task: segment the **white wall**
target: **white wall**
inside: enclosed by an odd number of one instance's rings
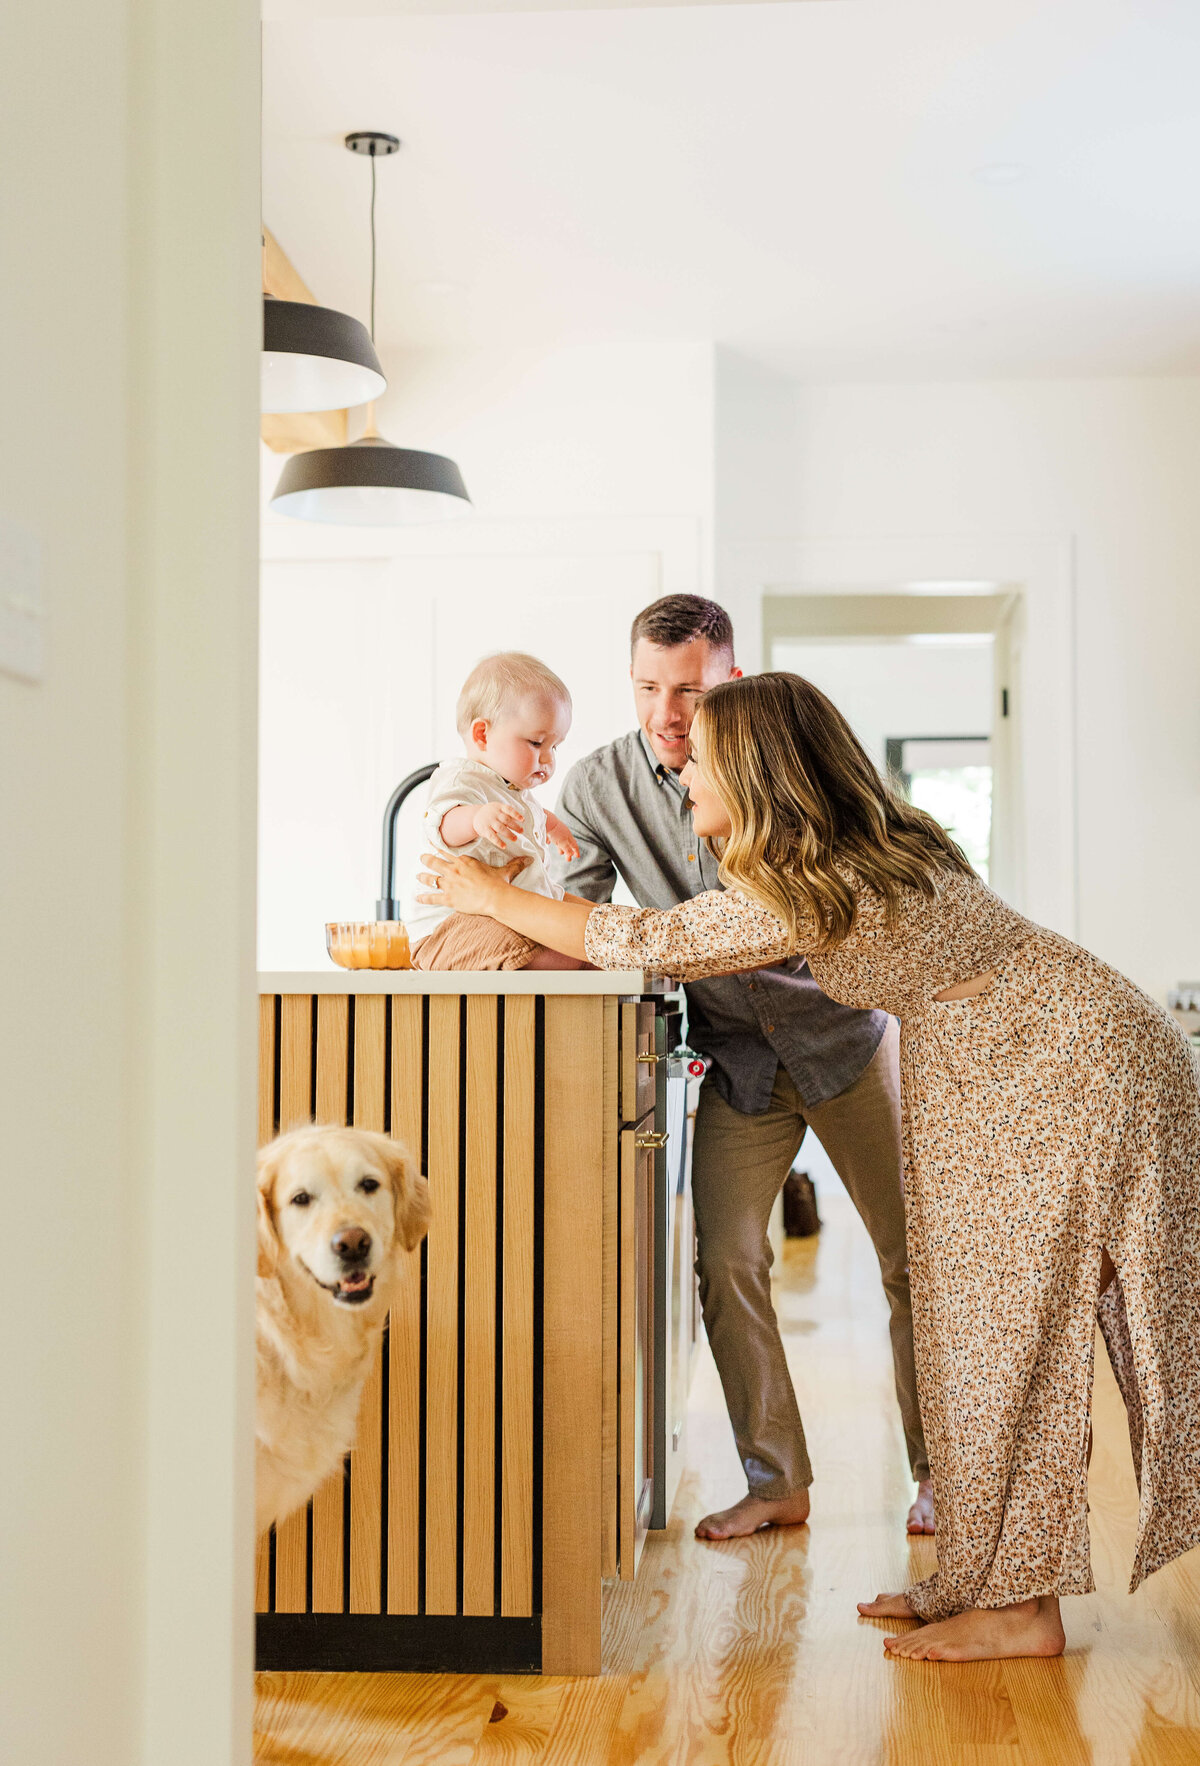
[[[774,642],[770,666],[803,675],[826,693],[843,712],[880,771],[887,768],[887,738],[924,735],[990,735],[992,726],[993,670],[992,639],[982,641],[912,642]]]
[[[378,426],[395,444],[448,453],[459,462],[478,515],[484,519],[581,516],[687,515],[710,528],[713,487],[713,350],[700,342],[627,340],[535,350],[385,351],[389,388],[378,406]]]
[[[359,530],[320,527],[264,513],[261,666],[259,961],[263,971],[325,966],[323,923],[330,919],[372,917],[379,890],[380,817],[392,787],[413,768],[457,749],[452,710],[463,678],[480,655],[498,648],[525,648],[541,656],[564,677],[575,700],[572,732],[544,798],[550,804],[571,761],[633,725],[626,640],[634,613],[664,592],[706,589],[710,584],[713,475],[712,351],[705,346],[632,342],[549,351],[399,356],[378,422],[391,441],[450,454],[460,464],[477,511],[470,519],[433,527]],[[402,825],[403,860],[414,857],[416,815]],[[264,461],[264,496],[281,464]]]
[[[748,572],[737,568],[745,547],[755,548],[795,533],[795,479],[798,444],[798,385],[792,379],[764,367],[723,346],[714,352],[714,559],[716,594],[733,617],[738,662],[749,672],[770,665],[762,654],[759,604],[765,582],[752,567]]]
[[[1045,622],[1022,660],[1028,674],[1026,712],[1042,733],[1026,757],[1026,791],[1031,801],[1032,911],[1056,923],[1160,997],[1178,977],[1200,971],[1200,727],[1197,670],[1200,636],[1200,380],[1160,380],[815,387],[794,389],[790,478],[765,511],[751,508],[746,449],[732,511],[717,496],[716,593],[744,603],[772,583],[858,589],[899,586],[923,575],[991,580],[1028,590],[1028,616]],[[786,402],[777,383],[760,392],[768,431],[787,440]],[[1036,809],[1039,769],[1055,768],[1067,782],[1068,802]],[[751,429],[755,388],[737,360],[719,352],[717,375],[738,380]]]
[[[572,761],[631,725],[627,632],[633,615],[661,592],[657,557],[647,549],[621,555],[501,555],[414,560],[266,561],[262,573],[260,790],[259,963],[263,972],[326,966],[323,925],[330,919],[372,919],[380,889],[381,815],[394,786],[417,766],[460,750],[453,714],[462,679],[481,654],[510,647],[537,653],[570,685],[574,723],[559,755],[558,774],[540,793],[549,808]],[[398,844],[398,868],[416,865],[422,789],[405,809]]]
[[[715,593],[733,612],[742,664],[762,666],[759,601],[766,587],[876,590],[926,577],[983,580],[1023,590],[1025,907],[1080,939],[1160,997],[1179,976],[1200,971],[1200,922],[1193,906],[1200,867],[1200,758],[1195,671],[1200,635],[1200,381],[1181,380],[803,388],[722,348],[626,343],[551,352],[400,357],[381,423],[393,440],[447,451],[460,461],[479,506],[478,519],[448,528],[364,533],[264,520],[264,552],[271,559],[392,559],[403,609],[430,606],[443,621],[472,581],[510,584],[513,558],[562,559],[565,579],[586,577],[597,557],[641,559],[658,574],[656,592],[685,587]],[[629,608],[617,589],[580,611],[581,660],[589,632],[624,623]],[[357,862],[358,900],[374,900],[373,829]],[[320,901],[347,893],[330,875]],[[407,750],[388,757],[383,773],[412,758]],[[303,913],[315,927],[316,894]]]
[[[47,665],[41,684],[0,672],[0,1119],[4,1123],[5,1275],[0,1288],[0,1644],[4,1757],[28,1766],[219,1766],[249,1759],[252,1574],[249,1501],[253,1092],[253,492],[257,303],[257,16],[244,0],[92,0],[92,4],[8,9],[0,68],[5,273],[0,279],[0,377],[9,419],[0,431],[0,518],[40,548]]]
[[[1157,996],[1182,975],[1200,972],[1200,508],[1200,381],[1145,381],[810,389],[801,392],[794,490],[797,531],[812,534],[909,535],[942,532],[966,541],[1018,534],[1070,537],[1077,648],[1075,702],[1078,835],[1078,937]]]

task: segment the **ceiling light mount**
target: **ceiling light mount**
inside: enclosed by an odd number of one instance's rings
[[[384,132],[368,130],[361,130],[348,133],[344,139],[344,146],[352,152],[373,158],[390,156],[398,151],[402,145],[399,138]]]

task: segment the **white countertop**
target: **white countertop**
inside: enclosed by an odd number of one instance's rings
[[[676,993],[675,983],[635,970],[591,971],[517,971],[493,972],[385,970],[344,970],[331,964],[328,969],[317,972],[288,971],[260,973],[257,981],[260,994],[454,994],[615,995],[622,996]]]

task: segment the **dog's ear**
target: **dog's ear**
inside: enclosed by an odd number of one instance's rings
[[[431,1214],[428,1181],[419,1171],[417,1164],[401,1141],[388,1139],[385,1144],[385,1156],[392,1181],[396,1243],[411,1252],[427,1234]]]
[[[276,1142],[271,1142],[260,1150],[257,1159],[257,1274],[261,1277],[270,1277],[275,1273],[281,1250],[273,1204],[273,1190],[278,1164]]]

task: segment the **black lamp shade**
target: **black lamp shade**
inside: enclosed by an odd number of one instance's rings
[[[352,316],[325,307],[264,297],[264,339],[262,361],[262,411],[268,414],[338,409],[365,404],[381,395],[387,384],[367,328]]]
[[[455,462],[441,455],[401,448],[373,435],[341,447],[311,450],[289,456],[271,501],[272,508],[282,514],[305,520],[363,526],[402,525],[443,520],[468,513],[471,506],[462,476]]]

